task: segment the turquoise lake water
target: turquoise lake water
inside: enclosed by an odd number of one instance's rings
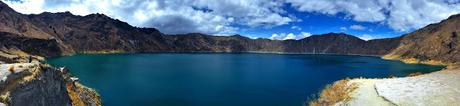
[[[46,63],[56,66],[65,66],[70,69],[71,73],[79,78],[83,84],[95,89],[102,95],[103,105],[112,106],[301,106],[306,101],[321,90],[325,85],[344,78],[349,77],[354,78],[358,77],[375,78],[382,78],[392,76],[406,76],[410,73],[415,72],[421,72],[426,73],[442,69],[444,67],[413,64],[407,64],[397,61],[383,60],[378,57],[358,56],[326,55],[306,55],[284,54],[253,54],[249,53],[235,54],[203,53],[199,54],[189,53],[159,53],[155,54],[120,54],[98,55],[79,55],[64,57],[49,58]]]

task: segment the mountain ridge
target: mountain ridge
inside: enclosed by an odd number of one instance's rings
[[[417,62],[430,61],[439,61],[453,63],[460,61],[460,56],[453,55],[460,49],[456,44],[460,43],[457,37],[451,37],[458,34],[460,22],[460,14],[454,15],[438,23],[434,23],[413,32],[393,38],[376,39],[365,41],[355,36],[342,33],[330,33],[314,35],[298,40],[274,40],[263,38],[253,39],[236,34],[232,36],[214,36],[206,34],[197,33],[177,34],[165,34],[154,28],[144,28],[136,27],[124,22],[99,13],[82,16],[74,15],[69,12],[52,13],[48,12],[26,15],[16,12],[5,4],[1,2],[0,9],[0,19],[4,19],[0,26],[0,32],[11,33],[10,35],[15,35],[29,39],[47,39],[55,43],[52,48],[59,48],[52,51],[43,51],[29,54],[44,57],[68,55],[79,53],[118,52],[265,52],[288,53],[329,54],[347,54],[376,55],[391,59],[413,60]],[[3,52],[12,48],[30,52],[19,45],[11,45],[3,44]],[[413,42],[427,42],[424,46]],[[432,52],[432,50],[437,50],[437,52]],[[444,56],[440,54],[448,54]],[[432,41],[429,39],[436,39]]]
[[[15,13],[14,17],[18,17],[23,18],[24,23],[28,23],[31,27],[24,28],[26,32],[30,30],[35,31],[26,36],[26,38],[53,39],[57,45],[54,45],[57,51],[49,51],[46,53],[32,53],[30,54],[45,57],[67,55],[78,53],[117,52],[266,52],[289,53],[331,54],[351,54],[374,55],[383,55],[396,44],[389,44],[389,46],[378,46],[380,42],[391,43],[395,43],[398,39],[366,41],[351,35],[343,33],[330,33],[319,35],[315,35],[299,40],[281,40],[259,39],[252,39],[240,35],[228,36],[215,36],[199,33],[177,34],[172,35],[162,33],[158,30],[154,28],[141,28],[132,26],[127,23],[107,16],[103,14],[91,14],[83,16],[74,15],[69,12],[63,12],[55,13],[45,12],[38,14],[25,15],[9,9],[8,13]],[[17,28],[13,25],[3,25],[3,27],[13,29],[12,31],[3,31],[6,32],[15,32]],[[39,35],[45,35],[49,37],[34,37]],[[7,45],[10,48],[24,48],[18,47]],[[19,49],[23,52],[28,50]]]

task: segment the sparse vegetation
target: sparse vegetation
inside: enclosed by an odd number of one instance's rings
[[[398,77],[392,74],[387,77],[389,78],[396,78]]]
[[[408,76],[410,77],[422,75],[424,73],[418,72],[413,72],[415,73],[410,73]]]
[[[72,105],[75,106],[84,106],[85,104],[80,98],[79,94],[77,90],[78,90],[73,83],[70,83],[66,84],[67,91],[69,96],[72,101]]]
[[[343,102],[347,101],[351,99],[351,97],[352,96],[348,95],[358,87],[354,84],[349,84],[350,79],[346,78],[348,79],[345,79],[337,81],[332,85],[327,85],[321,92],[318,99],[311,101],[308,104],[311,106],[330,106],[334,105],[339,102]]]
[[[90,88],[84,86],[79,83],[75,82],[70,82],[66,84],[67,91],[70,98],[73,106],[83,106],[90,105],[101,106],[102,104],[100,100],[100,95],[94,90]],[[89,101],[94,101],[91,103],[96,103],[94,104],[89,104],[88,105]]]

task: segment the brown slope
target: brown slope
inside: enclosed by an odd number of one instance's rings
[[[166,35],[153,28],[140,28],[134,27],[122,21],[116,20],[101,14],[93,14],[85,16],[77,16],[67,13],[44,13],[36,15],[30,15],[28,16],[36,26],[40,26],[44,32],[51,33],[63,42],[77,52],[94,51],[114,51],[137,52],[275,52],[298,53],[320,53],[343,54],[354,54],[379,55],[389,52],[379,48],[393,48],[393,45],[380,47],[372,42],[379,42],[381,40],[365,41],[351,35],[334,33],[314,36],[301,40],[287,40],[283,41],[263,39],[252,39],[238,35],[232,36],[214,36],[203,34],[195,33],[172,35]],[[367,45],[375,45],[370,47]]]
[[[0,55],[2,56],[1,60],[6,61],[23,61],[23,59],[28,57],[28,55],[45,56],[57,56],[65,54],[69,54],[61,51],[65,48],[51,35],[45,32],[39,27],[32,23],[30,19],[26,16],[15,11],[2,2],[0,2]]]
[[[52,36],[42,31],[37,27],[33,24],[30,21],[27,17],[15,11],[3,2],[0,2],[0,32],[6,32],[22,36],[33,38],[46,39],[50,39]]]
[[[46,13],[41,14],[28,16],[32,21],[35,25],[39,26],[45,31],[49,33],[53,33],[53,36],[61,40],[65,44],[70,46],[73,50],[77,52],[94,51],[108,51],[112,50],[130,52],[134,52],[138,51],[142,52],[147,51],[154,51],[171,50],[166,44],[164,35],[157,30],[153,28],[137,28],[119,20],[115,20],[102,14],[93,14],[85,16],[75,16],[68,12],[62,13]]]
[[[384,57],[392,59],[401,59],[406,60],[409,62],[436,62],[451,63],[455,63],[460,61],[460,55],[458,55],[460,52],[460,36],[459,38],[460,30],[460,15],[453,15],[447,19],[442,21],[438,23],[432,24],[413,32],[407,34],[403,36],[400,44],[397,48]]]

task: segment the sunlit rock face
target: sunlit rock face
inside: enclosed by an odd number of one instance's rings
[[[394,50],[385,57],[392,58],[410,60],[417,62],[440,63],[455,63],[460,61],[460,55],[458,55],[460,48],[460,36],[459,38],[460,32],[460,15],[454,15],[443,21],[439,23],[431,24],[425,27],[411,33],[409,33],[403,36],[400,45]]]

